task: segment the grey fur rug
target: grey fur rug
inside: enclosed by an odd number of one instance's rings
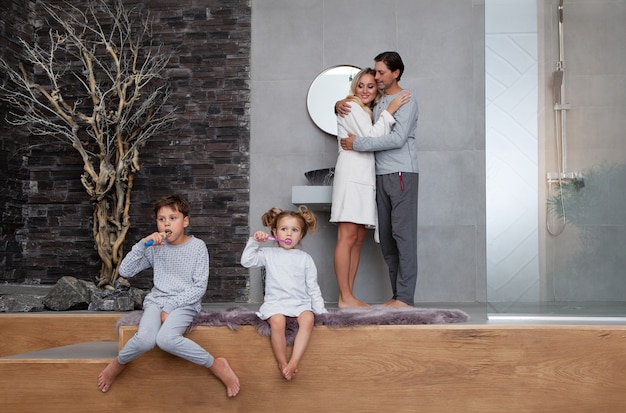
[[[383,305],[373,305],[365,308],[354,308],[342,309],[330,308],[328,314],[315,315],[315,325],[333,328],[351,327],[367,325],[404,325],[437,324],[465,322],[470,319],[468,314],[458,309],[439,309],[410,307],[398,309],[392,309]],[[187,332],[198,326],[226,326],[232,330],[236,330],[242,325],[253,325],[261,335],[269,337],[271,333],[269,324],[256,316],[256,312],[243,307],[234,307],[220,311],[202,311],[194,319]],[[134,311],[120,318],[117,323],[117,329],[121,326],[138,325],[142,314],[142,311]],[[293,318],[287,318],[286,335],[288,345],[293,345],[293,341],[298,330],[297,320]]]

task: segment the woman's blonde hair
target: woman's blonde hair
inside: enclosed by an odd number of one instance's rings
[[[372,109],[380,100],[382,96],[382,92],[377,87],[376,96],[372,102],[368,105],[363,104],[360,98],[356,97],[356,90],[362,76],[368,74],[375,76],[375,70],[369,67],[361,70],[353,77],[350,87],[350,91],[346,99],[348,99],[356,102],[370,114],[370,117],[373,117]]]
[[[317,218],[306,206],[302,205],[298,207],[298,211],[285,210],[275,207],[272,208],[262,215],[262,223],[273,230],[277,228],[278,222],[285,217],[294,217],[300,221],[302,232],[302,238],[304,238],[308,232],[313,233],[317,230]]]

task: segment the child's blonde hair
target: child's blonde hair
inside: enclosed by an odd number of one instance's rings
[[[293,217],[299,220],[302,230],[302,238],[304,238],[307,233],[314,233],[317,229],[317,219],[313,212],[308,209],[305,205],[300,205],[297,211],[285,210],[275,207],[272,208],[262,215],[262,221],[263,225],[269,227],[273,230],[277,228],[277,225],[280,220],[285,217]]]

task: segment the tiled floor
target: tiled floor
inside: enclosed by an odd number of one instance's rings
[[[619,325],[626,324],[626,302],[543,302],[539,303],[487,303],[487,315],[489,323],[499,323],[516,324],[523,323],[578,324],[596,324]]]

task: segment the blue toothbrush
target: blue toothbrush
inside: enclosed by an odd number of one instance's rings
[[[152,240],[147,241],[144,245],[146,246],[144,247],[149,247],[153,245],[154,243],[154,241]],[[166,231],[166,235],[169,235],[173,232],[169,231]]]

